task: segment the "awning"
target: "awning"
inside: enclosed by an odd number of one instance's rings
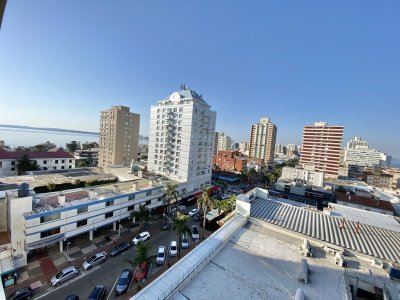
[[[33,250],[39,248],[45,247],[53,244],[64,239],[65,234],[61,234],[57,235],[46,238],[40,240],[26,245],[26,251]]]

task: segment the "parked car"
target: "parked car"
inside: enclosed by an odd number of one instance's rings
[[[159,246],[156,259],[156,262],[159,266],[160,265],[165,263],[166,255],[165,250],[165,246]]]
[[[78,270],[75,266],[71,266],[64,269],[57,274],[51,278],[51,283],[53,286],[57,286],[66,281],[78,275],[79,271]]]
[[[124,252],[129,250],[131,247],[132,246],[130,242],[123,242],[119,244],[112,249],[111,248],[110,255],[112,257],[114,257]]]
[[[89,296],[88,300],[101,300],[105,299],[107,293],[106,290],[105,286],[101,285],[97,285],[92,291],[90,295]]]
[[[119,276],[115,288],[115,292],[118,296],[119,295],[126,293],[128,290],[133,278],[133,274],[131,270],[129,269],[124,269]]]
[[[80,299],[79,296],[75,295],[69,295],[64,299],[67,300],[79,300]]]
[[[204,215],[199,213],[198,213],[194,215],[193,218],[194,221],[200,221],[204,219]]]
[[[8,295],[7,300],[20,300],[31,299],[33,295],[33,292],[31,288],[29,287],[24,287],[26,288],[22,288],[16,291],[9,296]]]
[[[191,230],[192,234],[192,240],[198,240],[199,238],[199,234],[197,226],[192,226]]]
[[[135,281],[143,280],[143,279],[147,277],[148,272],[149,268],[149,263],[146,261],[142,263],[136,269],[134,276]]]
[[[143,241],[144,241],[150,238],[150,236],[149,232],[142,232],[133,239],[132,242],[135,245],[137,245],[138,242]]]
[[[192,216],[198,213],[198,209],[194,208],[189,211],[189,216]]]
[[[171,228],[172,224],[170,222],[166,222],[162,224],[161,223],[160,229],[166,231],[164,230],[169,230],[167,229]]]
[[[186,235],[182,235],[181,246],[184,250],[185,249],[189,247],[189,241]]]
[[[175,241],[171,241],[170,248],[170,256],[173,257],[171,256],[176,256],[177,254],[178,249],[177,248],[177,242]]]
[[[97,265],[106,261],[106,252],[102,251],[104,252],[100,252],[94,255],[83,263],[82,266],[84,270],[88,270]]]

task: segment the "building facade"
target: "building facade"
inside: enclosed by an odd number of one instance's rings
[[[5,149],[0,149],[0,176],[18,176],[18,161],[26,154],[31,161],[35,161],[40,169],[41,170],[60,170],[71,169],[75,168],[75,158],[71,155],[60,148],[55,148],[48,151],[32,151],[28,152],[18,151],[9,151]]]
[[[214,149],[214,155],[217,155],[218,151],[228,151],[232,150],[232,142],[233,142],[232,138],[228,136],[223,132],[215,132]]]
[[[215,131],[216,113],[212,111],[210,105],[206,103],[201,95],[183,85],[180,90],[172,93],[167,97],[159,101],[158,104],[151,107],[149,138],[148,163],[147,167],[149,171],[166,176],[171,179],[180,182],[187,182],[186,192],[190,192],[194,190],[203,188],[211,183],[212,158],[213,154]]]
[[[239,172],[244,170],[247,166],[247,158],[240,156],[238,151],[218,151],[218,155],[214,156],[213,159],[213,164],[218,170],[225,171],[237,171]]]
[[[282,170],[282,174],[281,178],[284,180],[299,182],[300,182],[304,184],[311,185],[319,187],[322,187],[324,182],[324,174],[323,172],[311,171],[303,169],[288,167],[283,167]]]
[[[326,177],[337,177],[340,164],[340,153],[344,128],[343,126],[329,125],[325,122],[316,122],[312,125],[305,125],[303,131],[302,144],[301,149],[300,164],[314,165],[314,170],[320,172],[324,172]]]
[[[30,188],[6,191],[7,203],[8,227],[10,232],[12,248],[14,249],[14,263],[16,268],[27,265],[27,251],[58,244],[60,252],[64,251],[63,246],[65,240],[78,235],[88,234],[88,240],[93,240],[93,232],[98,228],[112,224],[113,230],[118,231],[118,222],[128,218],[133,210],[138,210],[140,205],[145,205],[150,209],[162,206],[163,186],[157,184],[147,180],[139,180],[111,185],[101,186],[89,189],[77,189],[60,192],[36,195]]]
[[[132,160],[137,161],[138,155],[139,130],[140,124],[140,115],[135,113],[131,113],[129,108],[124,106],[112,106],[111,109],[102,111],[100,115],[100,133],[99,154],[98,165],[103,168],[110,165],[129,165]]]
[[[275,150],[276,139],[277,129],[276,125],[271,122],[269,118],[261,118],[259,123],[253,124],[251,128],[250,144],[249,149],[249,155],[251,158],[262,159],[268,164],[274,163],[273,162]]]

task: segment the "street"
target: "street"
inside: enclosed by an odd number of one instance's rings
[[[81,269],[78,276],[64,283],[57,287],[54,287],[48,284],[40,288],[40,292],[35,293],[34,299],[57,299],[61,300],[72,294],[77,295],[82,299],[87,299],[93,289],[97,285],[104,285],[107,290],[107,295],[105,299],[126,299],[126,296],[116,296],[114,290],[116,281],[122,270],[128,268],[134,270],[134,268],[126,261],[134,259],[135,253],[135,245],[130,250],[115,257],[109,257],[104,263],[99,265],[88,271]],[[159,246],[164,245],[168,249],[169,245],[172,240],[178,241],[176,233],[170,229],[166,231],[162,231],[157,226],[157,230],[149,231],[151,236],[148,241],[152,244],[149,252],[149,256],[156,255]],[[150,271],[150,275],[154,273],[159,267],[153,262]],[[188,222],[188,228],[197,223],[191,218]],[[137,283],[132,281],[129,290],[135,288]],[[182,250],[182,254],[186,253],[189,249]],[[142,231],[147,231],[145,227]],[[133,240],[134,235],[131,236]],[[80,268],[82,266],[75,266]],[[166,261],[168,261],[168,255]]]

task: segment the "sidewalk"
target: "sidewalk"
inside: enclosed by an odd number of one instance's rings
[[[93,242],[89,240],[89,233],[71,239],[71,243],[68,247],[68,258],[66,253],[67,249],[64,245],[64,252],[60,253],[58,243],[51,247],[37,251],[32,258],[28,259],[28,265],[17,270],[18,277],[16,285],[5,288],[6,296],[17,290],[28,286],[35,290],[50,282],[50,279],[61,270],[72,265],[80,269],[83,262],[95,253],[103,251],[109,252],[116,244],[126,241],[131,241],[132,239],[139,230],[139,226],[132,227],[133,223],[129,222],[122,222],[123,228],[118,237],[118,231],[114,231],[109,227],[100,228],[95,232]],[[155,230],[158,225],[156,220],[153,223],[146,226],[146,230]]]

